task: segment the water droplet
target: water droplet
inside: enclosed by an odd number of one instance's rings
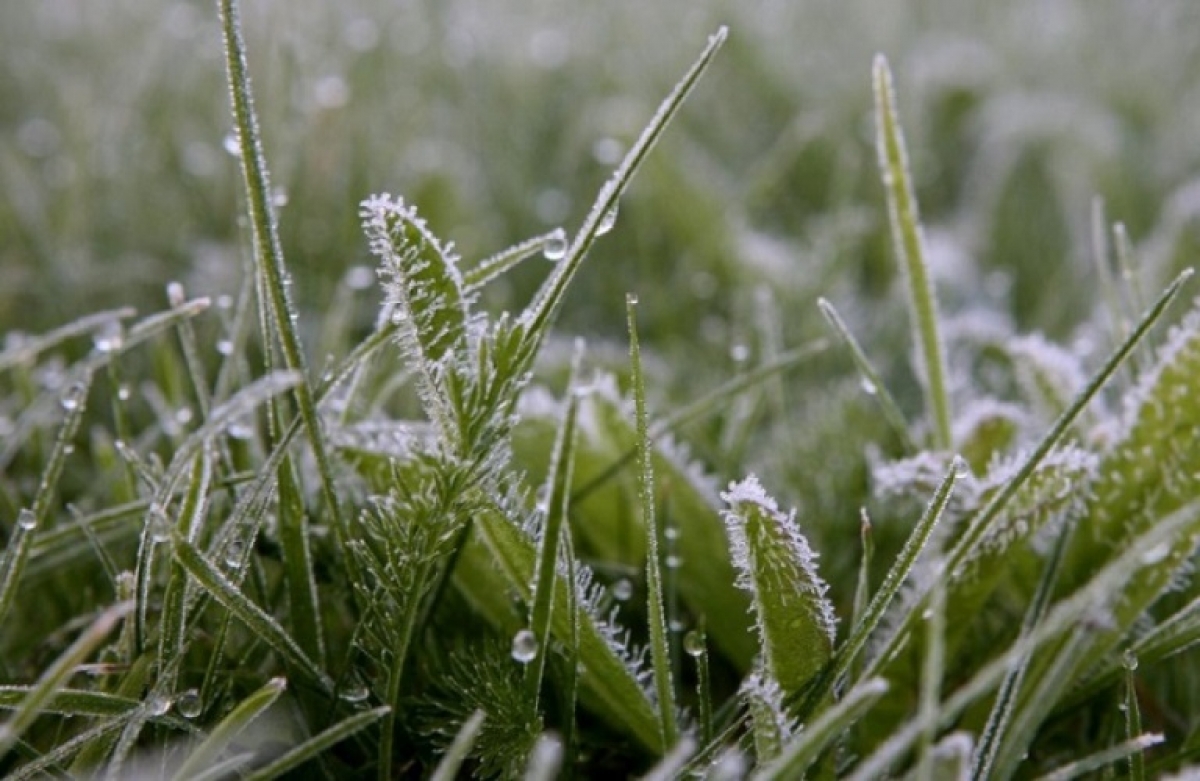
[[[1122,655],[1122,664],[1126,670],[1131,672],[1137,670],[1139,665],[1139,660],[1135,653],[1131,650],[1126,649]]]
[[[744,363],[750,356],[750,351],[747,345],[740,343],[736,343],[730,347],[730,356],[733,361],[737,363]]]
[[[175,307],[181,307],[186,301],[186,295],[183,285],[177,281],[171,281],[166,286],[166,293],[170,306]]]
[[[971,468],[965,459],[956,455],[952,461],[951,466],[954,472],[955,478],[961,480],[972,476]]]
[[[253,428],[249,425],[237,422],[232,422],[225,429],[226,434],[230,439],[238,441],[245,441],[251,439],[254,433]]]
[[[927,621],[932,619],[933,615],[933,610],[926,608],[921,614],[921,619]]]
[[[217,296],[216,300],[216,304],[219,309],[228,310],[232,308],[233,304],[233,298],[227,294],[222,294]]]
[[[614,598],[618,601],[624,602],[632,596],[633,592],[633,585],[630,580],[623,578],[616,581],[612,584],[611,591]]]
[[[225,135],[222,142],[222,146],[227,153],[233,157],[238,158],[242,157],[242,150],[239,133],[232,131]]]
[[[561,260],[566,254],[568,247],[567,237],[565,232],[562,228],[558,228],[546,237],[543,244],[543,256],[548,260],[554,262]]]
[[[626,301],[628,305],[632,305],[636,306],[639,302],[638,294],[633,293],[627,293],[626,297]]]
[[[396,325],[402,325],[407,321],[408,317],[407,311],[401,308],[397,308],[393,310],[390,318],[392,323]]]
[[[204,708],[199,694],[196,689],[189,689],[180,695],[175,702],[175,707],[179,714],[185,718],[189,719],[193,719],[199,716]]]
[[[357,265],[348,269],[344,278],[344,282],[349,289],[356,290],[365,290],[370,288],[375,284],[376,276],[374,269],[369,266],[363,265]]]
[[[705,653],[705,640],[702,634],[696,630],[692,630],[686,634],[683,640],[683,647],[686,653],[693,657],[697,658],[701,656]]]
[[[242,567],[245,550],[245,544],[242,540],[234,539],[228,544],[223,558],[226,565],[235,569]]]
[[[117,399],[122,402],[128,401],[131,396],[131,390],[128,385],[122,384],[117,388]]]
[[[601,236],[610,232],[613,228],[616,222],[618,215],[618,207],[615,203],[604,215],[597,224],[595,231],[595,236]]]
[[[526,664],[532,661],[536,658],[538,651],[538,640],[532,632],[526,629],[517,632],[512,639],[511,654],[513,659],[522,664]]]
[[[680,619],[676,618],[668,621],[668,627],[671,632],[678,633],[682,632],[687,628],[685,622]]]
[[[86,394],[87,389],[85,385],[81,383],[73,383],[67,390],[60,400],[60,404],[65,411],[72,412],[78,409],[82,403]]]
[[[364,702],[370,695],[369,689],[365,684],[357,680],[353,680],[347,687],[342,689],[339,693],[339,698],[346,702],[354,704]]]
[[[158,543],[166,543],[170,538],[171,523],[163,507],[157,503],[150,503],[148,514],[149,533],[153,542]]]
[[[93,334],[93,343],[97,351],[103,353],[110,353],[118,351],[123,345],[124,331],[121,322],[117,320],[107,322]]]
[[[665,563],[666,567],[670,569],[677,569],[682,565],[683,561],[682,557],[674,554],[666,556]]]
[[[184,406],[176,410],[174,416],[175,422],[180,425],[188,425],[193,419],[194,413],[190,407]]]
[[[870,396],[874,396],[878,394],[878,389],[874,382],[866,377],[860,379],[860,389],[866,394]]]
[[[1165,542],[1157,545],[1143,553],[1141,560],[1143,564],[1150,565],[1156,564],[1161,562],[1167,558],[1171,552],[1171,546],[1169,542]]]
[[[215,346],[217,351],[220,355],[227,356],[231,355],[235,349],[232,341],[227,339],[222,339],[217,341]]]
[[[156,695],[152,695],[144,704],[147,711],[151,716],[161,716],[166,714],[170,709],[172,705],[172,698]]]
[[[667,526],[664,530],[664,537],[668,540],[672,541],[678,539],[680,533],[678,527],[672,526]]]
[[[272,191],[271,204],[276,208],[281,208],[287,205],[289,201],[289,194],[285,187],[277,187]]]
[[[22,529],[26,531],[31,531],[37,527],[38,523],[38,519],[35,513],[30,508],[22,508],[19,512],[17,518],[17,525]]]

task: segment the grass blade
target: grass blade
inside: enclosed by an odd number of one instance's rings
[[[334,688],[333,682],[304,652],[275,619],[253,602],[193,545],[176,533],[174,537],[174,555],[198,584],[274,650],[292,667],[302,673],[324,693],[332,695]]]
[[[103,643],[119,622],[127,616],[132,607],[131,603],[125,602],[113,606],[102,612],[77,639],[45,669],[38,681],[15,707],[15,712],[0,728],[0,758],[4,757],[49,703],[53,702],[61,685],[74,673],[76,667]]]
[[[137,314],[133,308],[120,308],[87,315],[42,335],[25,339],[0,351],[0,372],[19,366],[32,364],[41,353],[48,351],[76,336],[91,332],[101,331],[125,319],[131,318]]]
[[[468,756],[477,738],[487,715],[481,710],[477,710],[463,724],[456,735],[453,742],[439,762],[429,781],[454,781],[462,764]]]
[[[646,575],[650,645],[655,687],[659,711],[660,731],[664,747],[674,746],[677,736],[675,696],[666,616],[660,545],[662,535],[655,509],[653,458],[648,428],[644,381],[642,370],[636,313],[637,297],[629,294],[626,301],[627,319],[630,344],[631,379],[636,410],[636,423],[639,443],[638,472],[638,493],[643,524],[647,538],[645,571]]]
[[[1148,733],[1125,741],[1111,748],[1080,760],[1071,763],[1040,777],[1039,781],[1071,781],[1077,778],[1093,776],[1101,769],[1127,758],[1131,760],[1135,757],[1140,757],[1146,749],[1163,743],[1165,739],[1162,734]]]
[[[208,737],[193,749],[173,777],[175,781],[186,781],[195,776],[224,750],[238,734],[273,705],[287,688],[286,680],[282,678],[273,678],[262,687],[245,698],[216,726]]]
[[[268,781],[282,776],[316,758],[328,748],[356,734],[365,728],[375,723],[391,709],[387,705],[351,715],[320,733],[304,741],[270,763],[245,775],[242,781]]]
[[[909,302],[922,358],[928,409],[933,424],[935,449],[948,450],[952,448],[951,416],[948,390],[946,386],[946,367],[933,286],[925,253],[924,239],[902,130],[899,124],[892,74],[884,57],[878,54],[872,67],[877,129],[877,153],[887,197],[894,247],[908,280]]]

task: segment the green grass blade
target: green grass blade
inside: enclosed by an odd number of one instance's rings
[[[29,365],[36,361],[38,356],[77,336],[91,332],[99,332],[136,315],[136,311],[131,308],[121,308],[90,314],[39,336],[28,338],[6,347],[0,354],[0,372],[19,366]]]
[[[561,537],[570,532],[565,528],[570,508],[570,492],[576,444],[576,425],[579,399],[573,389],[578,370],[579,357],[577,353],[562,424],[557,435],[550,467],[546,481],[548,497],[545,513],[545,527],[539,543],[538,557],[529,627],[536,641],[534,657],[527,662],[524,677],[527,695],[533,710],[537,709],[546,662],[550,649],[550,626]]]
[[[32,507],[20,510],[12,528],[13,532],[0,559],[0,627],[4,626],[9,611],[12,607],[23,571],[35,537],[48,518],[52,496],[56,490],[68,455],[73,447],[72,442],[79,428],[86,405],[91,376],[86,373],[83,380],[69,385],[60,402],[66,412],[39,482]]]
[[[289,598],[290,616],[294,635],[301,647],[323,668],[326,663],[326,647],[322,623],[320,603],[309,542],[310,530],[293,462],[290,458],[280,465],[278,533],[283,553],[283,563]]]
[[[270,298],[261,305],[268,306],[274,318],[276,332],[288,369],[299,372],[302,381],[294,388],[295,399],[307,430],[320,475],[323,495],[331,518],[331,525],[339,543],[344,546],[347,538],[330,462],[314,401],[303,350],[294,320],[295,310],[289,299],[285,282],[288,276],[271,201],[271,191],[251,88],[238,0],[220,0],[219,4],[225,53],[225,63],[235,128],[240,149],[241,170],[255,245],[255,270]]]
[[[1041,776],[1038,781],[1071,781],[1077,778],[1096,777],[1097,772],[1122,760],[1141,756],[1145,750],[1164,742],[1165,738],[1162,734],[1148,733],[1125,741],[1108,749],[1068,764],[1050,773]]]
[[[273,761],[243,776],[243,781],[267,781],[280,777],[318,757],[329,748],[374,724],[390,710],[386,705],[349,716],[318,734],[304,741]]]
[[[293,638],[289,636],[278,622],[252,601],[192,544],[176,534],[174,538],[174,555],[201,587],[227,609],[277,653],[287,663],[307,678],[326,694],[332,694],[334,689],[333,681],[304,652]]]
[[[483,711],[477,710],[462,725],[450,746],[439,762],[429,781],[453,781],[458,777],[459,769],[468,756],[482,728],[486,715]]]
[[[827,585],[817,573],[817,558],[797,524],[794,511],[783,513],[754,476],[741,482],[732,484],[722,497],[729,507],[724,513],[734,563],[739,573],[737,585],[749,592],[755,616],[766,672],[780,686],[785,697],[794,697],[806,688],[824,669],[831,656],[836,635],[836,620],[832,604],[826,596]]]
[[[935,781],[933,751],[937,733],[939,703],[941,698],[946,650],[945,636],[946,624],[946,585],[944,577],[944,562],[938,560],[934,565],[934,584],[929,608],[922,617],[927,624],[923,657],[921,664],[921,679],[919,697],[919,711],[926,725],[919,742],[916,776],[919,781]]]
[[[893,81],[886,59],[878,54],[873,65],[873,80],[877,129],[877,153],[887,197],[895,250],[907,276],[910,306],[922,358],[928,409],[933,424],[935,449],[948,450],[952,448],[951,416],[949,396],[946,384],[946,366],[933,285],[925,255],[924,239],[902,131],[898,119]]]
[[[877,401],[887,423],[900,438],[905,452],[913,455],[919,450],[911,435],[907,421],[883,380],[849,328],[829,301],[821,297],[816,303],[830,326],[846,345],[861,378],[864,390]]]
[[[529,345],[527,352],[532,357],[546,337],[570,283],[597,237],[603,233],[602,227],[612,227],[609,220],[621,197],[652,148],[694,87],[727,37],[727,29],[723,27],[710,37],[707,46],[660,106],[642,133],[623,159],[616,171],[601,189],[590,211],[563,258],[539,291],[532,304],[521,315],[520,320],[525,326]]]
[[[112,734],[122,727],[136,712],[136,707],[122,715],[108,718],[82,731],[69,739],[58,744],[55,748],[15,769],[5,777],[5,781],[25,781],[33,778],[44,779],[77,754],[81,754],[88,748],[106,743]],[[60,777],[72,778],[71,774],[59,772]]]
[[[504,250],[482,261],[474,267],[463,272],[463,285],[464,293],[469,294],[475,293],[493,280],[499,277],[525,260],[539,254],[554,262],[561,258],[566,246],[566,237],[562,227],[529,239]]]
[[[97,691],[61,688],[53,692],[53,697],[42,705],[41,712],[69,716],[105,717],[120,715],[139,705],[138,701],[113,694]],[[8,685],[0,685],[0,709],[13,710],[23,703],[33,690],[32,686]]]
[[[660,731],[664,747],[674,746],[677,738],[675,695],[666,617],[660,546],[661,532],[655,508],[653,456],[648,428],[644,381],[641,361],[636,312],[637,298],[630,293],[626,300],[627,319],[630,344],[631,378],[636,411],[636,423],[639,444],[638,471],[638,493],[641,515],[647,540],[645,569],[646,575],[650,648],[659,712]]]
[[[16,742],[55,698],[60,688],[74,672],[76,667],[103,643],[122,619],[130,612],[132,605],[126,602],[110,607],[99,615],[64,652],[45,668],[38,681],[15,707],[13,715],[0,726],[0,758],[4,757]]]
[[[1137,657],[1127,653],[1123,659],[1126,672],[1124,703],[1124,712],[1127,742],[1136,742],[1142,734],[1142,722],[1140,708],[1137,695],[1136,679]],[[1145,763],[1144,752],[1139,749],[1129,755],[1129,778],[1133,781],[1145,781]]]
[[[284,678],[273,678],[262,687],[249,695],[234,707],[232,711],[219,722],[206,739],[193,749],[173,776],[175,781],[187,781],[197,775],[199,771],[220,755],[237,735],[272,706],[288,687]]]
[[[835,705],[826,710],[788,743],[780,754],[771,763],[754,774],[753,781],[781,781],[803,777],[827,746],[843,735],[889,690],[886,680],[875,678],[863,681],[855,686]]]

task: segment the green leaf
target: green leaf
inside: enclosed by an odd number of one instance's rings
[[[767,671],[788,697],[798,694],[820,673],[830,659],[836,634],[836,620],[832,604],[826,596],[827,585],[817,573],[816,556],[800,530],[793,511],[787,515],[780,511],[774,499],[767,495],[756,478],[752,476],[741,482],[732,484],[722,496],[730,508],[724,513],[734,564],[739,573],[737,585],[750,593]]]

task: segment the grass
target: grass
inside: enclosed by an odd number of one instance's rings
[[[146,9],[143,0],[106,0],[85,37],[66,4],[7,8],[0,38],[11,145],[0,148],[0,324],[7,332],[0,359],[0,773],[8,777],[418,777],[1007,778],[1185,774],[1199,760],[1200,690],[1191,651],[1200,635],[1193,562],[1200,539],[1200,462],[1189,435],[1199,423],[1200,313],[1182,302],[1197,241],[1190,117],[1200,24],[1184,2],[1137,14],[1119,4],[1021,3],[954,14],[934,0],[879,11],[852,1],[827,20],[816,9],[605,5],[568,19],[547,5],[252,3]],[[64,89],[29,64],[51,54]],[[820,67],[831,51],[845,52],[851,67]]]

